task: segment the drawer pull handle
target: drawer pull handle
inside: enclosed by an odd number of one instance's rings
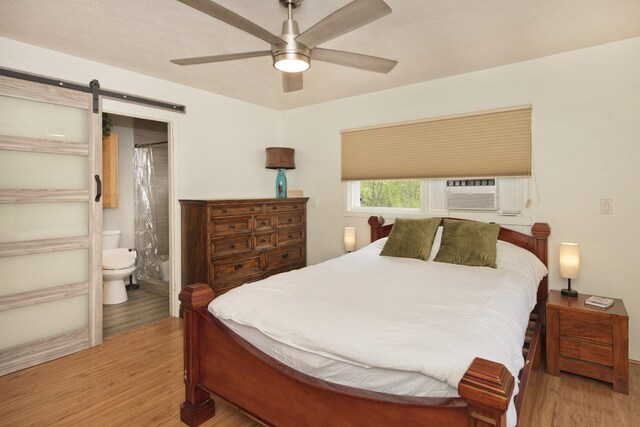
[[[288,253],[284,253],[283,255],[282,253],[282,259],[286,259],[290,256],[289,255]]]
[[[243,264],[238,264],[234,265],[234,270],[236,270],[236,271],[241,269],[243,268]]]
[[[277,210],[278,209],[277,206],[274,205],[273,208],[273,210]]]
[[[235,248],[237,246],[234,244],[230,244],[229,247],[231,249]]]
[[[261,224],[261,225],[265,226],[263,225],[267,225],[267,222],[266,221],[262,221]]]
[[[291,218],[289,218],[288,221],[290,223],[294,220]]]
[[[235,224],[230,224],[229,227],[230,229],[234,229],[235,228]]]
[[[293,205],[294,210],[295,209],[298,209],[298,205]]]
[[[291,239],[294,237],[292,235],[288,235],[288,238]]]
[[[253,207],[248,210],[252,212],[255,211],[255,207],[254,209]]]
[[[223,214],[224,213],[227,213],[229,211],[226,209],[222,209]]]
[[[266,239],[261,239],[261,243],[266,243]]]

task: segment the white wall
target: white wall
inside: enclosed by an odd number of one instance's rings
[[[113,122],[112,134],[113,133],[118,135],[118,208],[103,208],[103,230],[122,230],[120,247],[131,248],[135,248],[134,211],[134,192],[133,169],[134,137],[133,118],[129,117],[110,115]]]
[[[534,164],[541,201],[533,209],[534,222],[548,222],[552,229],[550,244],[550,287],[558,289],[567,285],[560,277],[556,261],[559,241],[580,242],[582,253],[580,278],[572,282],[580,292],[623,298],[630,316],[630,357],[640,361],[640,282],[637,268],[640,206],[640,38],[628,40],[511,65],[288,111],[284,113],[283,143],[297,146],[296,160],[298,177],[307,195],[318,196],[319,207],[309,212],[309,261],[317,262],[342,254],[342,227],[349,224],[357,226],[359,247],[369,241],[369,229],[365,218],[342,217],[342,186],[340,182],[340,130],[357,127],[525,104],[533,105],[533,150]],[[613,198],[613,215],[599,215],[600,198]]]

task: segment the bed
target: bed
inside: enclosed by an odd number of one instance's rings
[[[213,393],[227,400],[258,421],[270,425],[339,425],[510,426],[515,425],[515,411],[521,421],[526,419],[526,397],[535,381],[540,359],[540,309],[546,299],[547,286],[545,277],[524,292],[530,300],[516,309],[517,301],[501,300],[487,294],[492,307],[466,308],[457,299],[449,298],[455,313],[463,313],[460,324],[476,316],[480,325],[493,316],[494,326],[515,323],[524,344],[517,358],[513,356],[514,331],[510,333],[509,353],[500,353],[491,336],[475,334],[476,326],[456,331],[450,345],[456,348],[457,370],[444,371],[438,361],[445,346],[427,345],[439,341],[437,324],[423,339],[418,339],[426,330],[413,327],[406,321],[420,316],[420,310],[412,312],[412,301],[422,304],[427,313],[439,308],[415,292],[418,285],[406,280],[406,285],[388,291],[378,283],[390,282],[384,274],[399,274],[409,264],[429,264],[414,260],[377,261],[382,239],[388,236],[392,228],[379,217],[370,217],[372,245],[362,250],[319,265],[242,287],[211,303],[215,295],[206,284],[189,285],[181,293],[185,323],[185,401],[181,407],[181,419],[188,425],[199,425],[215,414],[215,404],[208,393]],[[509,250],[514,245],[534,254],[546,267],[549,227],[545,224],[534,224],[531,236],[502,228],[499,234],[499,253]],[[349,328],[339,328],[345,309],[329,298],[341,288],[348,303],[343,306],[360,313]],[[386,308],[391,314],[400,312],[394,304],[407,306],[401,335],[384,321]],[[465,351],[465,334],[487,343],[477,355]],[[431,267],[418,274],[452,274],[432,262]],[[476,270],[469,275],[486,276],[489,283],[503,280],[491,272],[478,274]],[[358,283],[344,278],[351,267],[362,280]],[[380,348],[395,348],[402,357],[390,357]],[[322,322],[317,321],[326,312],[332,314]],[[454,292],[469,286],[462,281]],[[296,325],[285,333],[287,321]],[[330,282],[322,287],[320,277]],[[376,291],[367,293],[367,283]],[[406,342],[422,344],[402,347]],[[536,306],[528,317],[529,305]],[[305,318],[310,322],[291,320]],[[310,285],[295,285],[307,281]]]

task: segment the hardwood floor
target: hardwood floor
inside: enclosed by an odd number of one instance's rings
[[[121,304],[103,306],[103,336],[106,338],[137,327],[169,317],[169,295],[164,296],[142,288],[127,290],[128,300]]]
[[[183,400],[182,365],[182,334],[181,319],[169,318],[107,339],[103,345],[0,378],[0,425],[81,426],[180,426],[178,407]],[[631,364],[630,392],[628,396],[613,392],[608,384],[564,373],[559,377],[543,375],[540,392],[535,398],[535,414],[530,425],[555,427],[612,426],[620,427],[640,425],[640,364]],[[216,417],[203,425],[231,427],[257,426],[256,422],[217,398]]]

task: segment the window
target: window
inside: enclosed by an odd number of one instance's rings
[[[345,194],[345,215],[365,217],[376,214],[380,214],[390,218],[397,216],[448,216],[494,222],[506,225],[526,225],[531,224],[530,178],[496,178],[495,183],[495,208],[487,209],[449,209],[447,183],[448,179],[439,179],[373,180],[344,182]]]
[[[385,180],[359,181],[359,197],[360,207],[408,208],[420,209],[420,181],[415,179],[409,180]]]

